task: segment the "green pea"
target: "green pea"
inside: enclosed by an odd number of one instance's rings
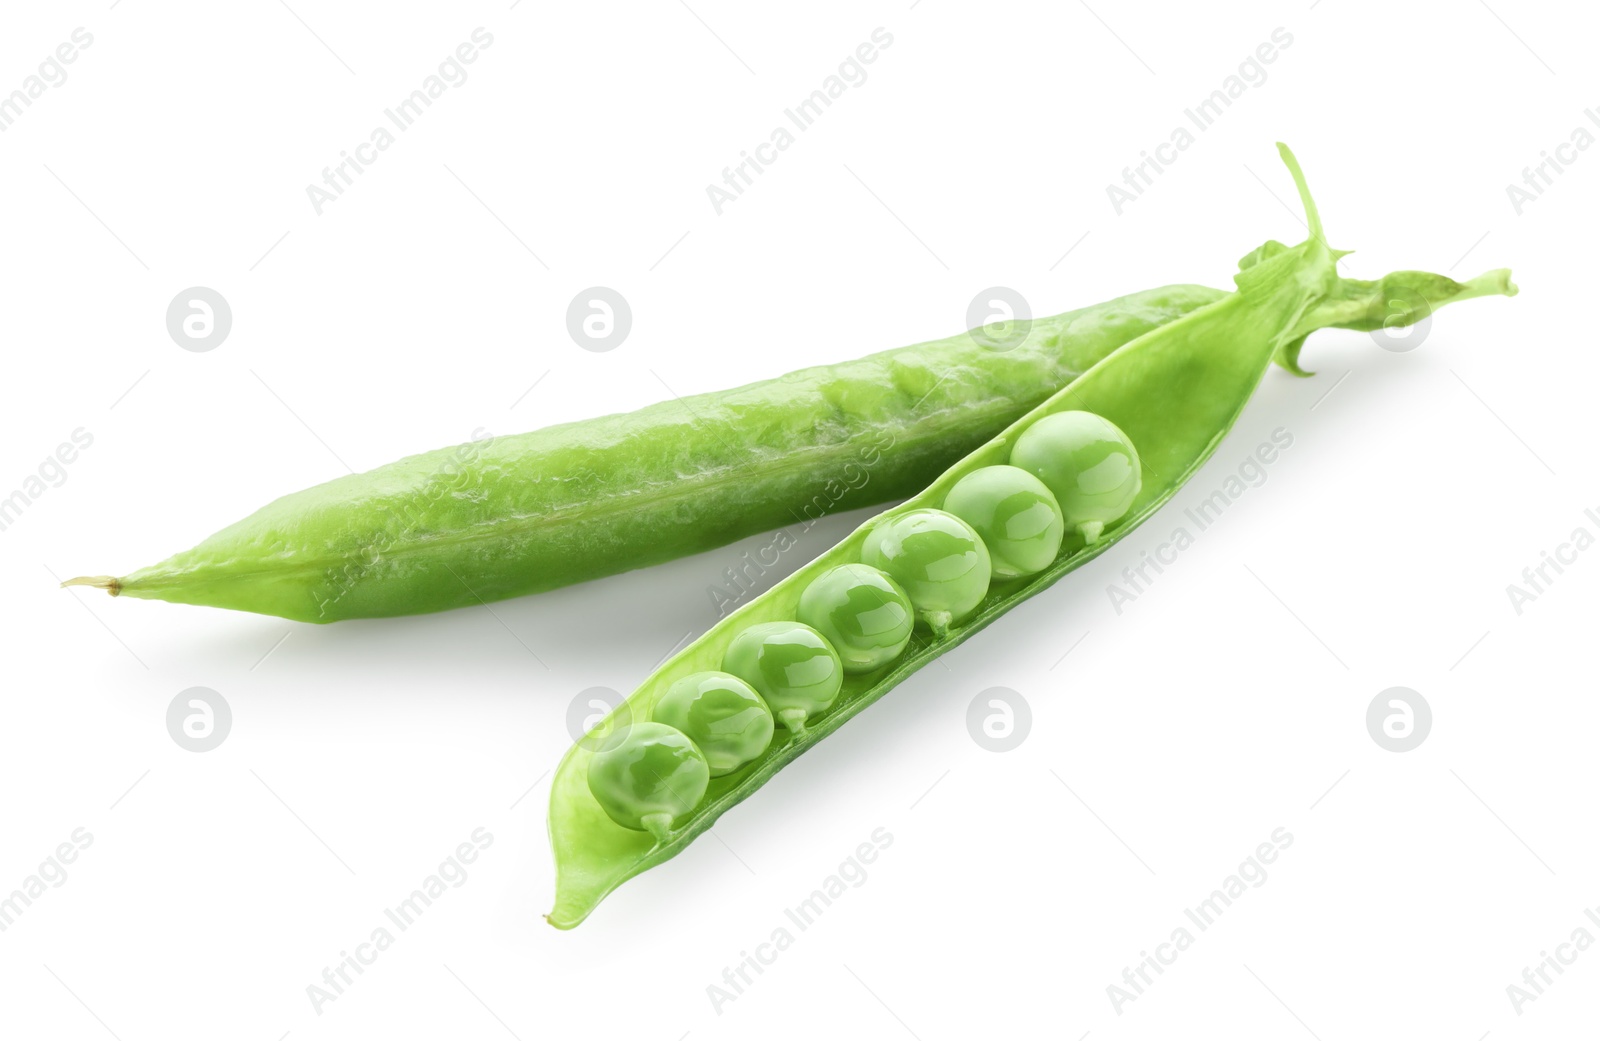
[[[902,653],[909,642],[913,627],[912,605],[904,592],[884,572],[864,564],[844,564],[823,573],[810,583],[800,597],[797,612],[801,621],[818,631],[837,650],[846,674],[867,673],[890,663]]]
[[[937,509],[921,509],[890,517],[873,528],[863,543],[862,561],[885,572],[905,590],[918,615],[936,635],[943,636],[953,624],[968,617],[987,593],[991,572],[990,554],[983,540],[962,518]]]
[[[1067,526],[1093,545],[1107,525],[1124,516],[1142,487],[1138,453],[1126,435],[1109,420],[1086,411],[1068,411],[1045,416],[1023,431],[1012,448],[1011,463],[1037,476],[1056,497]]]
[[[1015,466],[997,465],[978,468],[957,482],[945,499],[944,508],[970,525],[989,549],[993,578],[1006,579],[1030,576],[1047,568],[1059,553],[1065,530],[1061,508],[1048,488],[1032,474]]]
[[[789,732],[802,733],[809,717],[822,714],[831,707],[841,690],[844,672],[840,656],[817,630],[798,622],[773,622],[753,625],[740,632],[730,644],[722,662],[723,670],[746,681],[759,693]]]
[[[744,680],[724,672],[706,671],[691,674],[676,681],[657,700],[652,715],[655,721],[675,728],[694,742],[706,759],[712,778],[728,774],[759,757],[769,747],[774,731],[773,714],[766,703]]]
[[[705,797],[711,773],[706,758],[688,737],[671,726],[656,722],[643,722],[630,725],[591,758],[587,777],[589,789],[606,814],[616,823],[631,830],[649,832],[659,843],[667,840],[675,822],[693,811]]]

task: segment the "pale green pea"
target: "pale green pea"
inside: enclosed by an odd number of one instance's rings
[[[1011,450],[1011,463],[1037,476],[1056,497],[1067,527],[1082,536],[1088,545],[1097,542],[1105,526],[1123,517],[1141,489],[1140,457],[1128,437],[1111,421],[1087,411],[1066,411],[1043,417],[1021,433]]]
[[[671,684],[656,702],[651,716],[655,721],[675,728],[689,738],[703,754],[713,777],[731,773],[760,756],[768,748],[774,733],[773,715],[767,704],[744,680],[724,672],[706,671],[688,675]]]
[[[912,605],[903,590],[881,571],[864,564],[845,564],[825,572],[812,581],[800,596],[797,613],[801,621],[818,631],[837,650],[846,674],[870,672],[890,663],[902,653],[910,641],[914,623]]]
[[[991,571],[990,553],[979,535],[962,518],[938,509],[919,509],[891,517],[873,528],[863,544],[862,561],[885,572],[904,589],[919,617],[935,634],[943,637],[952,625],[968,617],[987,593]]]
[[[829,642],[813,628],[798,622],[769,622],[749,626],[732,640],[722,662],[723,670],[746,681],[758,692],[789,732],[803,732],[808,719],[828,711],[841,691],[844,673],[840,657]]]
[[[959,480],[946,497],[943,508],[971,525],[989,550],[994,579],[1008,579],[1030,576],[1047,568],[1057,557],[1065,534],[1062,511],[1053,494],[1036,476],[1016,466],[998,465],[981,467]]]
[[[606,814],[619,825],[632,830],[649,832],[658,842],[666,842],[676,821],[692,812],[705,797],[711,772],[703,754],[685,734],[670,726],[656,722],[643,722],[630,725],[591,758],[587,778],[589,789]]]

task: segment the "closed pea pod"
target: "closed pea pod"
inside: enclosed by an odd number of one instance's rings
[[[548,921],[562,929],[577,925],[617,884],[675,855],[804,751],[821,741],[917,670],[1114,545],[1169,500],[1212,454],[1275,359],[1298,365],[1299,341],[1318,316],[1349,315],[1350,300],[1366,291],[1339,277],[1298,165],[1283,148],[1306,211],[1311,237],[1294,247],[1259,250],[1247,258],[1236,279],[1240,292],[1136,339],[933,480],[923,491],[877,518],[716,625],[656,669],[628,699],[644,705],[678,679],[721,663],[739,634],[757,625],[817,620],[801,608],[820,589],[830,606],[850,601],[836,594],[877,573],[862,562],[870,533],[904,514],[941,506],[961,479],[981,468],[1006,465],[1016,444],[1038,423],[1062,412],[1083,411],[1106,419],[1134,445],[1153,479],[1142,482],[1113,524],[1095,543],[1067,545],[1045,569],[1021,580],[994,584],[969,616],[928,645],[910,647],[866,670],[849,670],[833,707],[800,732],[790,732],[738,774],[712,779],[701,802],[665,836],[648,836],[615,825],[581,783],[594,751],[579,742],[556,770],[550,798],[550,833],[557,866],[556,902]],[[1496,276],[1506,293],[1513,291],[1503,276]]]
[[[709,671],[684,677],[668,688],[654,706],[653,719],[676,729],[689,738],[705,757],[712,777],[730,773],[758,757],[770,744],[774,731],[773,715],[767,705],[750,685],[737,677],[721,672]]]
[[[797,516],[848,510],[913,495],[953,463],[1129,341],[1231,295],[1208,287],[1175,284],[1032,322],[1026,338],[1007,351],[993,351],[968,332],[745,386],[664,402],[631,413],[596,417],[420,454],[286,495],[160,563],[120,576],[84,576],[64,584],[104,589],[113,595],[250,611],[315,623],[440,611],[539,592],[684,556],[791,523]],[[1308,332],[1328,325],[1367,330],[1411,324],[1451,301],[1510,290],[1503,270],[1466,283],[1423,272],[1396,272],[1379,281],[1340,280],[1336,291],[1300,319],[1278,361],[1298,373],[1298,347]],[[1396,298],[1424,302],[1397,317],[1388,303]]]
[[[165,561],[122,575],[70,579],[121,596],[253,611],[314,623],[439,611],[548,590],[692,554],[791,523],[798,516],[840,512],[911,495],[954,461],[1128,340],[1227,295],[1218,289],[1179,285],[1150,290],[1033,322],[1026,339],[1004,352],[992,351],[966,332],[743,386],[661,402],[627,414],[588,418],[530,432],[490,437],[406,458],[283,496]]]
[[[963,519],[941,510],[921,509],[889,516],[869,532],[863,547],[863,562],[884,572],[903,588],[920,618],[939,637],[954,623],[965,619],[982,600],[989,587],[991,571],[990,554],[982,539]]]
[[[1013,465],[981,467],[958,480],[944,501],[944,509],[968,523],[989,549],[993,578],[1003,580],[1033,575],[1049,566],[1059,552],[1066,530],[1061,509],[1051,491],[1032,474]]]
[[[824,713],[832,706],[842,687],[845,673],[839,656],[830,643],[813,628],[798,622],[770,622],[748,626],[733,639],[722,661],[723,670],[744,680],[760,694],[780,722],[790,731],[803,731],[809,718]]]
[[[1125,515],[1142,487],[1139,456],[1128,436],[1108,419],[1085,411],[1074,410],[1043,417],[1019,435],[1011,454],[1011,464],[1037,476],[1056,497],[1067,526],[1093,545],[1107,526]]]

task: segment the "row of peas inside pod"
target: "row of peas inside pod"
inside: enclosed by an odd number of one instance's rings
[[[978,609],[992,582],[1028,578],[1054,563],[1070,530],[1088,546],[1127,512],[1141,487],[1139,456],[1128,437],[1110,421],[1086,411],[1068,411],[1043,417],[1017,437],[1007,465],[982,466],[961,477],[946,496],[943,509],[915,509],[888,517],[869,532],[858,562],[841,563],[815,578],[800,595],[796,620],[753,624],[733,638],[719,671],[698,672],[677,680],[657,697],[647,719],[618,729],[594,754],[587,773],[590,792],[612,820],[627,829],[649,832],[660,843],[704,800],[711,778],[735,773],[762,758],[780,725],[796,736],[834,705],[847,675],[869,674],[894,662],[906,649],[919,620],[938,640]]]

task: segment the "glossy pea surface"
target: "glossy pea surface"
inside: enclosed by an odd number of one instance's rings
[[[742,679],[724,672],[709,671],[691,674],[674,682],[657,701],[652,714],[654,721],[673,727],[689,738],[704,756],[713,777],[733,772],[759,756],[767,749],[775,732],[772,711],[753,688]]]
[[[1036,476],[1016,466],[996,465],[976,469],[957,482],[945,500],[944,509],[969,524],[982,540],[990,553],[992,578],[1009,579],[1033,575],[1045,569],[1057,557],[1066,531],[1062,511],[1053,494]]]
[[[844,678],[843,664],[833,646],[815,629],[800,622],[769,622],[750,626],[734,637],[723,659],[723,670],[750,684],[789,731],[802,732],[809,718],[825,713],[838,697]]]
[[[687,736],[671,726],[656,722],[640,722],[621,732],[605,747],[595,753],[588,768],[588,787],[599,805],[614,822],[630,830],[650,832],[659,841],[666,839],[676,821],[690,813],[704,798],[711,774],[705,757]]]
[[[904,589],[920,619],[936,634],[944,634],[950,626],[971,614],[987,592],[991,574],[990,554],[981,537],[969,524],[954,514],[935,509],[918,509],[889,518],[871,530],[863,544],[862,559],[867,564],[884,572]]]
[[[883,572],[866,564],[844,564],[821,574],[806,587],[799,600],[798,618],[821,634],[836,649],[846,673],[871,672],[895,660],[909,644],[914,622],[912,606],[904,591]]]
[[[1068,529],[1082,535],[1088,544],[1096,542],[1105,526],[1124,516],[1142,486],[1138,452],[1123,431],[1107,419],[1086,411],[1066,411],[1043,417],[1023,431],[1013,445],[1010,462],[1038,477],[1056,497]]]

